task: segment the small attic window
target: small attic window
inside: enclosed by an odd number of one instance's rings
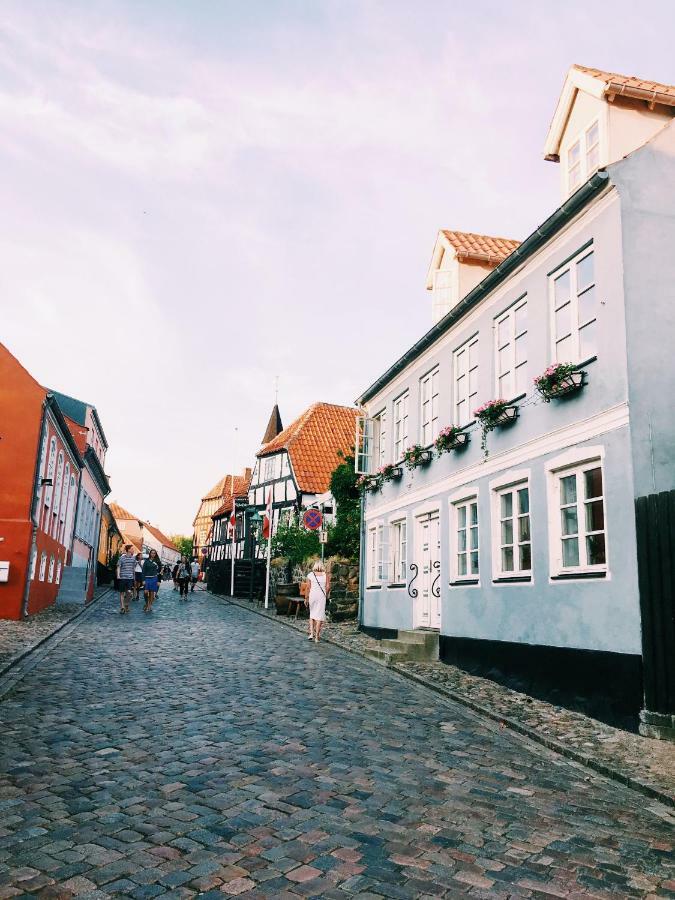
[[[586,148],[586,175],[588,177],[596,171],[599,165],[599,125],[597,120],[586,130],[585,138]]]
[[[568,180],[568,189],[570,194],[580,185],[582,176],[581,171],[582,164],[581,161],[581,147],[580,140],[576,140],[569,148],[567,154]]]

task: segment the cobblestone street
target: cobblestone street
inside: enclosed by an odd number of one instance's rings
[[[0,896],[163,897],[240,895],[246,897],[488,897],[675,896],[674,820],[669,809],[552,753],[389,671],[331,646],[310,644],[302,635],[199,591],[184,605],[169,587],[162,589],[153,615],[144,615],[136,602],[130,616],[120,617],[114,596],[106,597],[0,700]]]

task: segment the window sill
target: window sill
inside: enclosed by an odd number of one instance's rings
[[[582,571],[558,574],[551,576],[551,581],[587,580],[588,579],[602,579],[607,577],[607,570],[602,571]]]
[[[523,392],[518,395],[512,399],[507,402],[507,405],[515,405],[527,397],[526,392]]]
[[[368,585],[366,586],[366,590],[381,590],[382,586],[382,585],[377,584],[379,585]]]
[[[406,583],[391,583],[386,586],[389,589],[402,589],[406,587]]]
[[[576,364],[575,368],[578,370],[582,369],[592,363],[596,362],[598,358],[597,355],[594,355]]]
[[[532,583],[532,575],[523,575],[521,576],[504,576],[493,579],[493,584],[523,583]]]
[[[463,579],[449,582],[449,586],[451,587],[474,586],[479,585],[479,578],[473,579]]]

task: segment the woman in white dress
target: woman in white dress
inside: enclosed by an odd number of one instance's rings
[[[309,607],[309,640],[319,641],[323,623],[326,618],[325,611],[328,588],[328,580],[325,572],[324,565],[321,561],[316,561],[312,570],[307,577],[308,589],[307,595]]]

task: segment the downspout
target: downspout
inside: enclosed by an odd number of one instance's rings
[[[31,535],[29,549],[28,568],[26,572],[26,578],[22,602],[21,616],[25,619],[28,615],[29,598],[31,581],[30,575],[32,566],[33,554],[36,550],[36,538],[38,525],[37,520],[37,506],[41,485],[37,485],[40,478],[41,450],[45,433],[47,420],[46,412],[48,400],[46,396],[42,404],[42,414],[40,431],[37,448],[33,484],[33,492],[31,500]]]

